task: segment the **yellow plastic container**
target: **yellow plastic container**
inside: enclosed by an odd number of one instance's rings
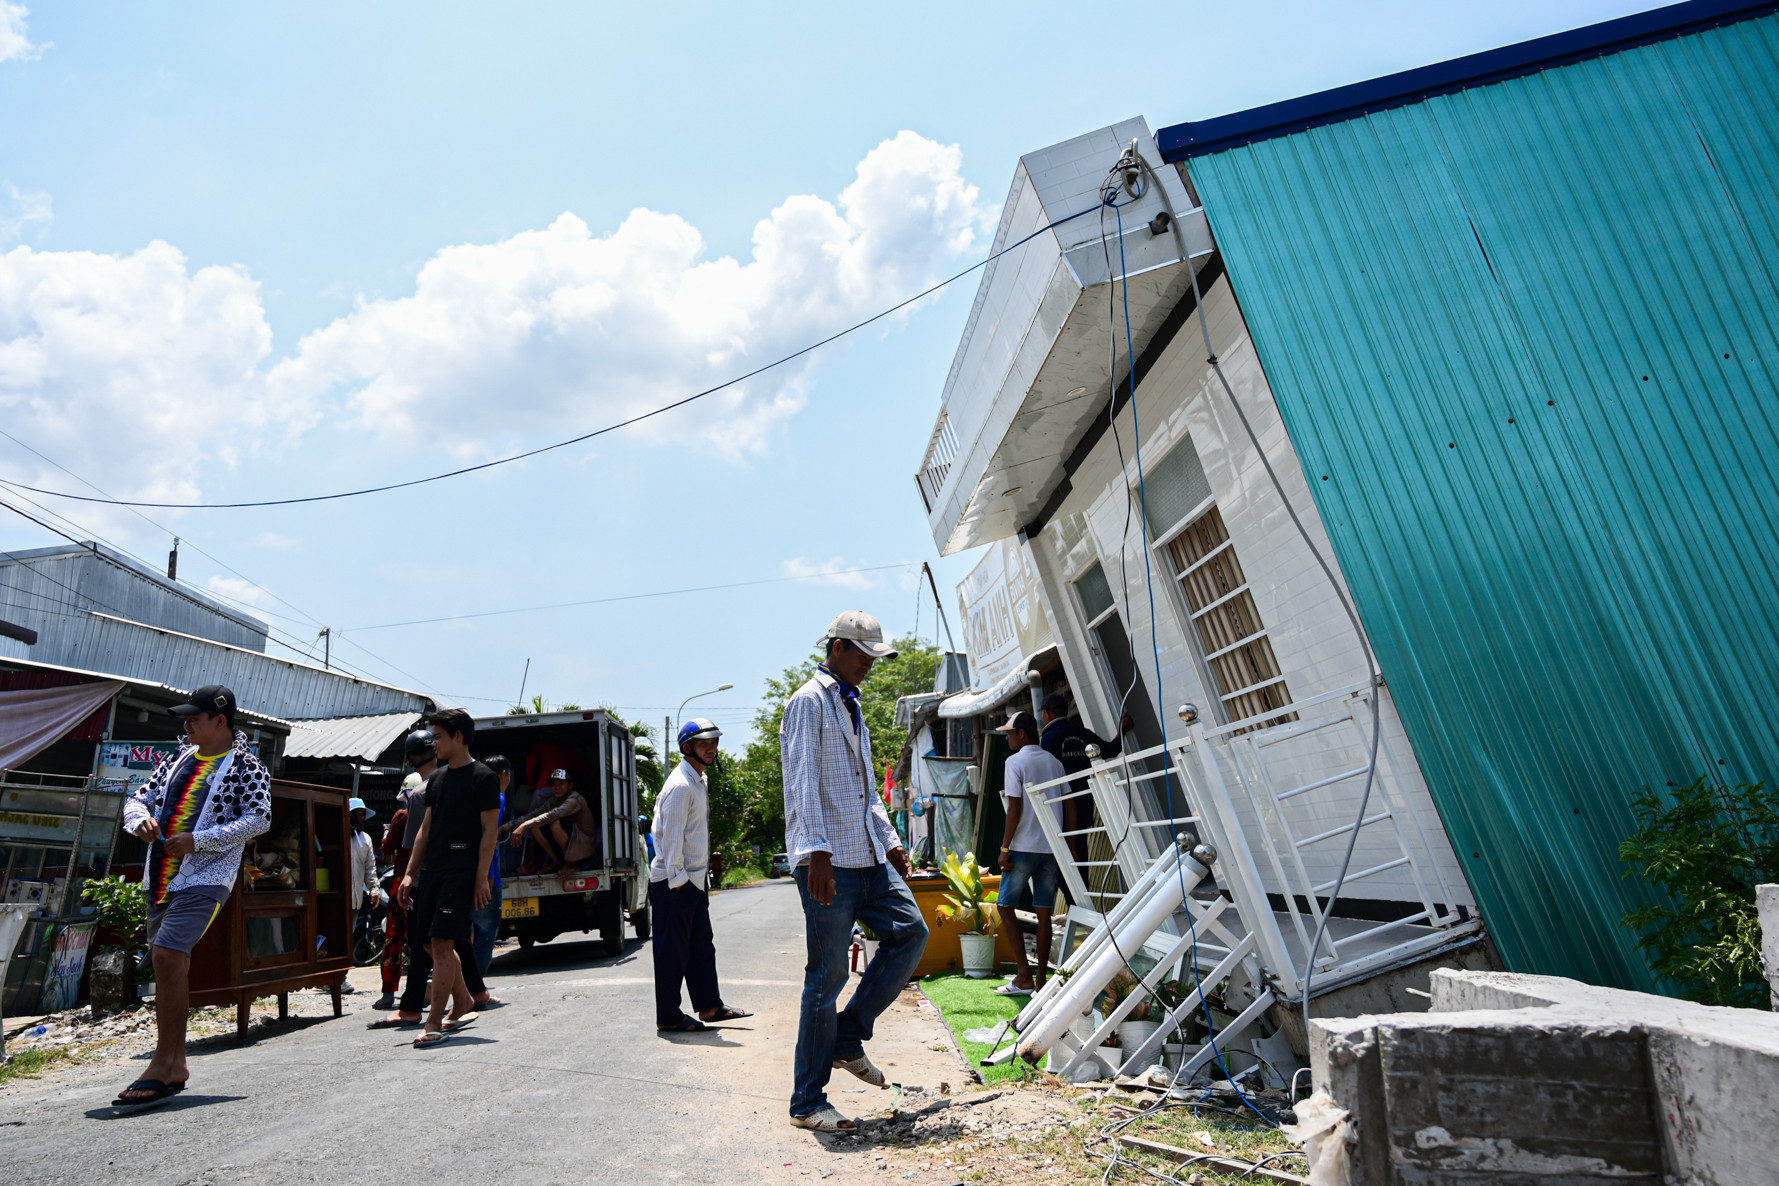
[[[918,978],[940,972],[961,971],[963,967],[960,937],[965,932],[965,926],[959,921],[941,922],[937,917],[937,910],[945,904],[950,885],[943,877],[916,878],[907,881],[930,932],[924,955],[914,974]],[[1016,963],[1016,955],[1004,928],[996,934],[995,955],[998,972],[1001,964]],[[998,875],[984,878],[985,888],[997,889],[1000,879]]]

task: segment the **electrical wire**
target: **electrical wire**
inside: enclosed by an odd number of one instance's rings
[[[1141,430],[1136,398],[1137,363],[1128,297],[1128,266],[1125,250],[1121,207],[1141,200],[1149,188],[1141,184],[1142,170],[1133,144],[1101,181],[1101,240],[1109,277],[1108,303],[1116,292],[1122,292],[1127,364],[1127,384],[1133,429],[1133,449],[1137,474],[1137,507],[1147,525],[1146,480],[1141,454]],[[1272,1123],[1236,1084],[1216,1039],[1216,1026],[1207,991],[1199,974],[1198,943],[1182,861],[1175,862],[1191,945],[1189,961],[1207,1031],[1207,1041],[1216,1064],[1244,1104],[1267,1123]],[[1131,684],[1125,693],[1126,702],[1138,683],[1134,619],[1129,610],[1128,554],[1133,507],[1126,487],[1125,522],[1120,545],[1121,591],[1124,595],[1128,653],[1132,664]],[[1166,722],[1165,695],[1161,665],[1151,557],[1145,541],[1143,552],[1153,662],[1157,687],[1157,721]],[[1120,478],[1128,470],[1116,418],[1116,317],[1109,306],[1111,366],[1108,416],[1120,462]],[[1116,278],[1111,278],[1110,254],[1104,231],[1106,208],[1112,209],[1118,222],[1119,268]],[[1170,760],[1164,759],[1163,777],[1167,818],[1174,817],[1173,771]],[[1125,757],[1125,785],[1133,808],[1126,814],[1134,819],[1134,788]],[[1111,943],[1135,981],[1142,982],[1109,931]],[[1165,1014],[1169,1012],[1163,999],[1152,988],[1148,991]],[[1169,1089],[1175,1088],[1184,1069],[1184,1060]],[[1125,190],[1131,194],[1128,202],[1118,202],[1118,195]]]
[[[458,614],[356,627],[351,628],[361,632],[367,631],[578,607],[780,583],[811,581],[826,577],[911,568],[911,563],[900,563],[808,574],[650,592],[533,606]]]
[[[1049,231],[1095,211],[1091,207],[1048,223],[1004,248],[884,310],[802,348],[717,385],[593,431],[497,459],[402,482],[326,494],[279,499],[217,503],[183,503],[103,498],[38,488],[0,478],[0,485],[53,497],[106,505],[168,509],[234,509],[293,505],[337,500],[414,487],[491,469],[592,440],[687,405],[789,363],[890,316],[982,268]]]
[[[1201,287],[1177,217],[1153,169],[1138,153],[1136,158],[1142,170],[1155,179],[1193,286],[1196,309],[1208,363],[1213,369],[1226,396],[1297,531],[1327,579],[1353,629],[1366,660],[1368,676],[1368,702],[1373,716],[1365,782],[1343,859],[1313,939],[1305,956],[1302,1009],[1307,1042],[1309,1034],[1311,988],[1317,955],[1349,870],[1375,782],[1381,733],[1381,706],[1379,702],[1379,671],[1372,646],[1346,590],[1298,514],[1224,372],[1210,336]],[[1309,906],[1315,907],[1313,889]]]

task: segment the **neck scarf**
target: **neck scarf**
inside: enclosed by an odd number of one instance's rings
[[[843,702],[847,708],[856,735],[861,729],[860,690],[837,675],[825,664],[820,664],[818,669],[833,678],[838,686]]]

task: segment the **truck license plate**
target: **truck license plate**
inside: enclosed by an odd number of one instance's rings
[[[539,899],[535,897],[505,899],[502,904],[502,917],[507,919],[518,918],[537,917],[539,913]]]

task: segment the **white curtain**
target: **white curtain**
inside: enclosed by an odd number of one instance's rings
[[[33,757],[69,732],[124,687],[124,683],[107,681],[52,688],[0,690],[0,769],[15,768]]]

